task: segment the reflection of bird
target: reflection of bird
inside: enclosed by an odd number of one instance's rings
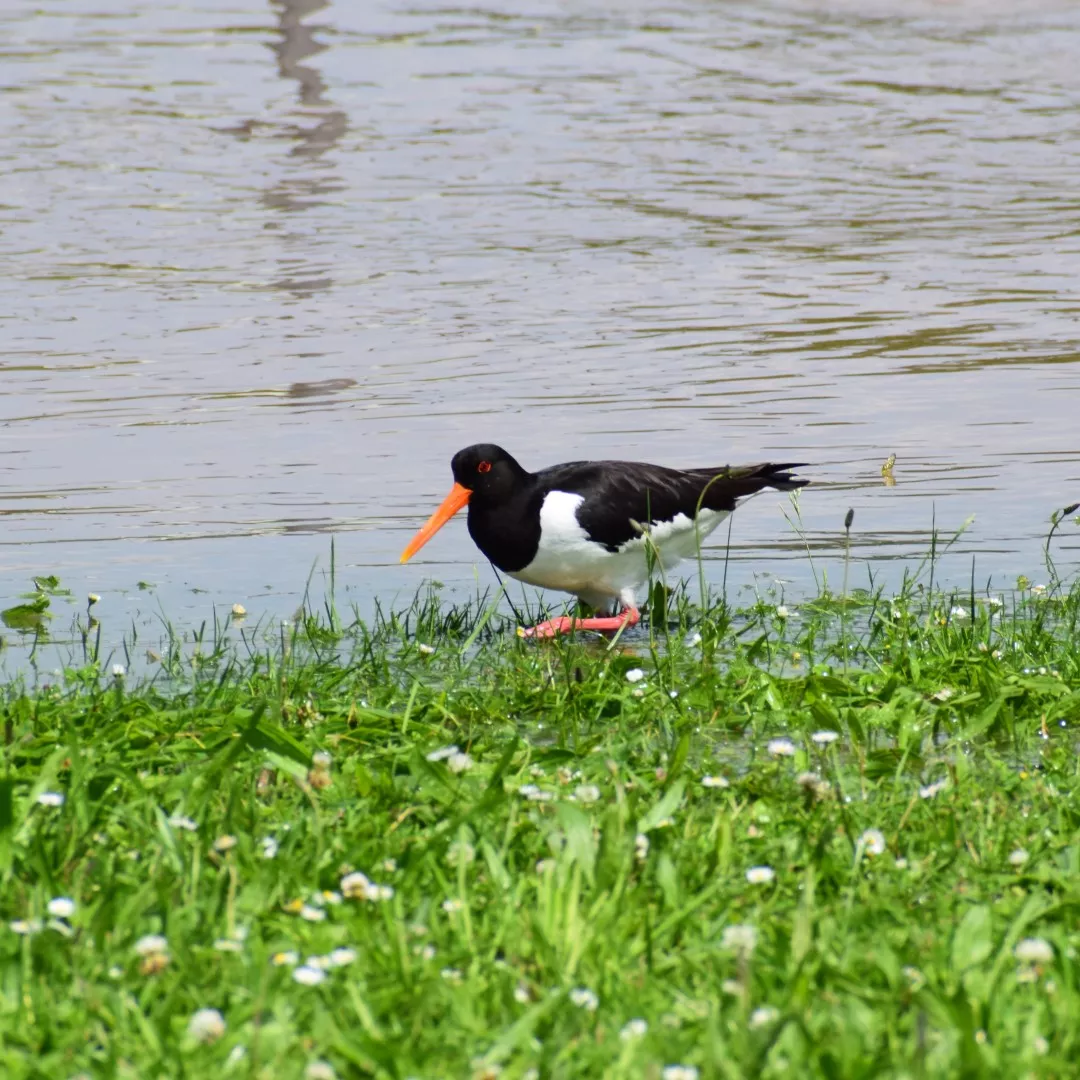
[[[625,610],[619,616],[583,619],[558,618],[521,632],[528,636],[549,636],[572,628],[616,630],[639,621],[635,591],[649,579],[649,550],[664,570],[697,553],[700,543],[736,508],[737,500],[769,487],[788,492],[809,483],[788,473],[798,464],[774,464],[679,470],[646,464],[615,461],[574,461],[529,474],[508,452],[492,444],[477,444],[455,454],[451,466],[455,482],[451,492],[402,553],[401,562],[407,561],[458,511],[468,504],[468,529],[474,541],[495,566],[525,583],[571,592],[599,611],[613,611],[620,603]]]

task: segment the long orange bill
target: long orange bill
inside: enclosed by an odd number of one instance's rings
[[[443,525],[468,503],[471,494],[470,490],[455,482],[452,489],[439,507],[417,532],[402,553],[400,562],[405,563],[421,548],[426,544]]]

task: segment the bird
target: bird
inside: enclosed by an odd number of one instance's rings
[[[736,509],[737,501],[767,488],[790,492],[810,483],[790,473],[805,463],[768,464],[682,469],[625,461],[574,461],[530,472],[502,447],[483,442],[461,450],[452,457],[453,488],[404,549],[400,561],[406,563],[460,510],[468,506],[467,526],[474,543],[496,568],[527,584],[572,593],[599,613],[596,617],[559,617],[517,631],[524,637],[546,638],[572,630],[618,631],[639,622],[637,591],[648,582],[651,562],[667,570],[699,552],[703,540]]]

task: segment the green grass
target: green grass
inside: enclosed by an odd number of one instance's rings
[[[1002,606],[907,585],[899,597],[821,595],[778,615],[778,597],[763,596],[742,611],[669,597],[668,616],[610,646],[594,638],[528,644],[484,602],[451,608],[432,594],[404,612],[344,627],[332,604],[271,636],[220,626],[198,648],[175,638],[150,677],[114,676],[91,663],[45,685],[5,688],[0,779],[0,1075],[7,1077],[320,1077],[383,1077],[631,1078],[728,1077],[1073,1077],[1080,1057],[1079,589],[1010,592]],[[345,949],[316,986],[297,982],[295,962]],[[195,1038],[188,1025],[198,1009],[220,1009],[225,1030]],[[56,897],[75,902],[66,919],[47,913]]]

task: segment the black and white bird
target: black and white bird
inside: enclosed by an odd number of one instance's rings
[[[521,631],[526,636],[546,637],[572,629],[615,630],[638,622],[637,592],[649,579],[649,545],[656,563],[666,570],[697,554],[704,539],[733,512],[739,500],[769,487],[786,492],[810,483],[789,473],[800,464],[762,464],[679,470],[647,464],[617,461],[582,461],[556,465],[531,474],[497,444],[477,444],[459,451],[452,459],[454,486],[438,509],[413,537],[400,558],[405,563],[458,511],[468,505],[468,530],[479,549],[499,569],[528,584],[572,593],[605,616],[584,619],[558,618]]]

